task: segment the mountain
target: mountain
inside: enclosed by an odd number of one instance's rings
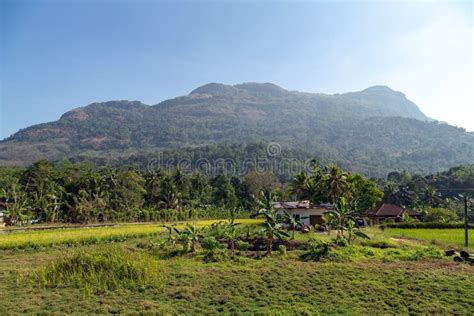
[[[337,163],[346,168],[374,176],[384,176],[387,171],[405,169],[423,173],[434,172],[454,166],[474,162],[474,133],[468,133],[463,129],[439,123],[425,116],[415,104],[407,99],[403,93],[395,91],[385,86],[373,86],[362,91],[331,95],[289,91],[271,83],[248,83],[233,85],[210,83],[193,90],[190,94],[149,106],[138,101],[114,101],[92,104],[74,109],[62,115],[58,121],[36,125],[21,130],[10,137],[0,142],[0,165],[26,165],[42,158],[57,160],[68,157],[84,160],[91,159],[126,161],[131,157],[153,155],[162,151],[199,150],[209,145],[266,143],[275,142],[286,148]]]

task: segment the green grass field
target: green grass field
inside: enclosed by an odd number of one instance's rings
[[[391,239],[392,232],[367,229],[371,240],[359,240],[350,246],[332,249],[329,256],[321,262],[302,261],[299,257],[305,250],[289,251],[285,253],[275,252],[271,258],[260,253],[257,257],[246,252],[219,262],[204,263],[204,250],[180,256],[169,256],[167,250],[152,246],[165,237],[156,225],[128,225],[88,229],[73,229],[58,235],[53,231],[17,232],[1,236],[11,238],[9,242],[23,243],[33,241],[49,247],[15,247],[0,251],[0,291],[2,299],[0,315],[24,313],[39,314],[71,314],[145,313],[158,314],[276,314],[280,315],[349,314],[456,314],[473,315],[474,308],[474,267],[456,263],[442,254],[442,248],[437,244]],[[128,236],[112,243],[84,244],[79,241],[98,236],[106,238],[112,234]],[[299,240],[318,238],[329,240],[331,236],[312,233],[296,235]],[[203,227],[216,221],[198,221],[196,225]],[[33,233],[43,238],[23,239]],[[248,224],[256,224],[254,220],[243,220]],[[73,240],[73,248],[64,240]]]
[[[394,237],[407,238],[411,238],[428,241],[442,245],[449,246],[457,248],[464,248],[464,229],[405,229],[391,228],[384,230],[386,234]],[[470,229],[469,234],[469,238],[470,242],[469,249],[474,249],[474,231]]]

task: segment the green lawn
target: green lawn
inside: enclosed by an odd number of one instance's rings
[[[394,237],[411,238],[428,241],[442,245],[455,247],[458,248],[464,248],[464,229],[410,229],[388,228],[390,229],[385,229],[384,233]],[[474,249],[474,230],[469,230],[469,236],[470,244],[469,249]]]

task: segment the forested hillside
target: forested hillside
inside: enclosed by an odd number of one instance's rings
[[[417,172],[430,173],[474,161],[474,133],[468,133],[463,129],[439,123],[428,118],[410,101],[401,93],[384,86],[375,86],[362,91],[334,95],[305,93],[286,90],[273,84],[248,83],[233,86],[218,84],[210,84],[197,88],[188,95],[168,100],[152,106],[136,101],[115,101],[91,104],[65,113],[58,121],[37,125],[24,129],[0,142],[0,165],[24,166],[40,159],[58,160],[65,158],[115,164],[123,162],[146,165],[149,159],[165,152],[165,156],[176,156],[183,153],[199,158],[211,158],[224,151],[226,155],[218,158],[236,158],[240,149],[260,143],[276,143],[286,151],[286,157],[317,157],[322,161],[335,162],[349,170],[363,173],[369,176],[383,176],[389,171],[406,169]],[[229,143],[238,146],[229,149]]]

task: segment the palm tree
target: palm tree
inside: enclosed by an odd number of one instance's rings
[[[334,203],[341,197],[346,193],[349,187],[349,183],[347,179],[348,174],[344,172],[334,164],[331,164],[327,169],[327,173],[325,178],[325,182],[328,190],[328,195],[331,203]]]
[[[385,198],[388,203],[398,204],[398,199],[399,187],[396,183],[392,182],[388,182],[384,188],[384,194]]]
[[[296,195],[298,199],[308,199],[311,197],[311,193],[308,189],[308,186],[309,178],[307,174],[303,172],[300,172],[300,173],[296,175],[291,184],[290,190],[291,194]]]
[[[159,203],[162,207],[170,209],[178,209],[180,208],[181,198],[181,194],[172,180],[171,180],[167,178],[163,180],[162,185],[159,196],[158,197]]]
[[[146,174],[145,180],[146,198],[146,202],[148,205],[152,204],[157,203],[157,198],[159,194],[159,189],[160,183],[162,176],[160,170],[157,171],[153,170]]]
[[[441,195],[435,188],[431,186],[427,186],[425,189],[423,199],[424,202],[430,206],[432,206],[432,207],[439,203],[441,199]]]

